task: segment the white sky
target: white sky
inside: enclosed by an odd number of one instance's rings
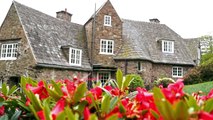
[[[213,35],[213,0],[111,0],[114,7],[121,18],[142,21],[149,21],[150,18],[158,18],[162,24],[166,24],[168,26],[184,38],[188,38],[199,37],[203,35]],[[15,0],[18,2],[47,14],[55,17],[57,11],[65,10],[63,9],[67,8],[68,12],[73,13],[72,22],[84,24],[94,12],[96,2],[97,9],[107,0]],[[1,25],[12,3],[12,0],[0,0],[0,25]]]

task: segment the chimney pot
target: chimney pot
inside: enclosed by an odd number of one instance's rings
[[[67,13],[67,8],[64,8],[66,9],[58,12],[56,12],[56,18],[58,18],[65,21],[71,22],[71,20],[72,14],[68,12]]]
[[[160,23],[160,21],[156,18],[152,18],[154,19],[149,19],[150,22],[155,23]]]

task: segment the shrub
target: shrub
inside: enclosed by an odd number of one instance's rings
[[[201,64],[201,65],[194,68],[189,71],[184,77],[184,84],[188,85],[192,84],[203,83],[201,82],[212,81],[213,79],[213,58],[212,58],[207,61]]]
[[[165,89],[169,84],[174,83],[176,82],[171,78],[168,78],[164,77],[165,78],[160,78],[154,82],[155,87],[156,86],[160,86],[161,84]]]
[[[79,78],[75,78],[72,80],[65,79],[67,80],[51,81],[49,84],[45,81],[35,81],[29,78],[22,78],[21,83],[22,93],[18,94],[16,87],[8,88],[4,83],[0,92],[0,120],[23,120],[27,119],[32,120],[104,120],[124,120],[128,119],[147,120],[209,120],[213,119],[213,88],[208,95],[203,96],[199,96],[199,94],[188,95],[183,92],[184,83],[178,79],[175,83],[170,84],[167,88],[160,88],[154,87],[150,92],[143,88],[137,88],[136,95],[131,98],[128,98],[128,86],[133,77],[132,75],[123,76],[120,70],[116,73],[116,81],[113,87],[108,85],[103,87],[95,85],[92,89],[88,90],[86,85],[87,83]]]
[[[130,81],[129,90],[132,92],[137,90],[135,89],[139,87],[144,88],[144,80],[139,76],[141,75],[133,75],[133,78],[131,82]]]

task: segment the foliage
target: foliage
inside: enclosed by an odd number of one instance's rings
[[[213,61],[213,53],[207,53],[201,56],[201,65],[204,64],[202,65],[209,64]]]
[[[184,86],[184,92],[189,93],[187,94],[191,94],[198,91],[202,91],[202,94],[206,94],[204,95],[208,94],[213,87],[213,83],[211,80],[210,82],[200,83],[199,84],[187,85]]]
[[[184,77],[184,82],[186,85],[200,83],[208,81],[212,81],[213,79],[213,57],[212,57],[210,58],[209,58],[199,66],[196,67],[190,70]]]
[[[139,76],[141,75],[133,75],[133,80],[130,82],[129,89],[131,92],[134,91],[135,91],[137,90],[135,89],[139,87],[144,88],[144,80]]]
[[[94,84],[92,89],[88,90],[86,83],[79,78],[75,78],[72,80],[59,80],[48,83],[44,81],[35,81],[29,78],[21,78],[21,87],[23,93],[19,94],[18,90],[14,87],[10,89],[4,83],[0,96],[0,118],[5,120],[14,119],[25,120],[23,119],[52,120],[77,120],[81,119],[88,120],[98,120],[135,119],[162,120],[186,120],[191,119],[195,120],[200,119],[204,120],[213,119],[213,89],[208,95],[200,96],[198,94],[188,95],[183,92],[184,85],[181,79],[176,81],[178,82],[170,84],[165,88],[154,87],[151,92],[150,92],[143,88],[137,88],[137,92],[135,96],[131,98],[127,97],[129,92],[128,87],[133,77],[132,75],[123,76],[122,72],[119,69],[116,74],[116,81],[111,80],[111,85],[99,86]]]
[[[162,78],[157,79],[159,80],[154,81],[154,85],[157,86],[163,85],[161,86],[165,88],[169,85],[169,84],[174,83],[176,82],[171,78],[168,78],[164,77]]]

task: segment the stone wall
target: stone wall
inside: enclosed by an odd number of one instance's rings
[[[73,78],[73,77],[77,76],[77,77],[82,79],[87,80],[89,73],[89,72],[78,71],[74,70],[59,69],[51,68],[36,68],[35,72],[36,74],[36,78],[34,79],[39,80],[48,80],[46,81],[53,80],[61,80],[68,79],[72,80]]]
[[[117,67],[121,69],[123,73],[127,72],[127,74],[139,74],[144,79],[145,85],[150,85],[152,86],[154,81],[161,77],[167,77],[172,78],[172,67],[176,66],[181,67],[183,67],[183,71],[185,75],[191,68],[194,68],[191,66],[178,65],[162,64],[157,64],[147,61],[140,61],[134,60],[136,61],[131,60],[133,61],[117,61],[116,62]],[[143,69],[140,72],[138,69],[138,62],[142,62],[141,63]],[[127,65],[127,67],[125,67],[125,63]],[[173,78],[175,80],[179,78]],[[127,68],[127,70],[124,69]],[[126,63],[124,62],[128,62]]]
[[[33,65],[34,67],[35,61],[32,52],[27,39],[25,36],[25,33],[20,22],[14,6],[11,6],[11,8],[8,13],[0,29],[0,44],[5,43],[12,43],[17,42],[18,44],[18,51],[17,59],[15,60],[0,60],[0,77],[3,77],[5,81],[10,77],[8,76],[19,76],[27,74],[34,76],[34,74],[32,71]]]
[[[109,0],[101,9],[100,9],[96,15],[95,20],[96,18],[95,29],[95,36],[93,54],[92,59],[93,57],[93,63],[96,64],[100,64],[106,66],[112,66],[115,64],[113,58],[112,58],[118,51],[121,47],[122,43],[122,22],[119,17]],[[100,54],[100,41],[101,39],[114,40],[114,55],[110,55]],[[86,24],[87,37],[88,47],[91,48],[92,42],[92,28],[91,30],[93,23],[92,25],[93,19]],[[104,26],[104,15],[110,15],[111,17],[112,22],[112,26]],[[91,50],[89,48],[90,55],[91,55]]]

